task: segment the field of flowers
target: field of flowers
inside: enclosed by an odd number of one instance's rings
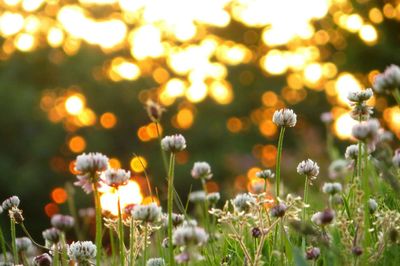
[[[285,176],[281,175],[281,169],[286,163],[281,160],[285,142],[285,132],[296,127],[297,120],[296,111],[287,108],[274,111],[272,122],[280,129],[275,170],[267,169],[257,172],[258,182],[253,182],[248,192],[236,195],[222,203],[218,192],[209,192],[205,183],[213,177],[211,162],[195,162],[190,173],[195,182],[200,182],[204,189],[190,192],[187,202],[183,202],[174,187],[176,155],[191,144],[181,134],[163,136],[159,134],[161,157],[165,167],[165,181],[168,187],[167,202],[159,202],[159,196],[146,172],[144,172],[152,201],[146,204],[122,206],[119,195],[115,207],[117,215],[101,209],[100,193],[105,187],[117,193],[127,185],[131,175],[127,170],[110,168],[108,156],[98,153],[83,153],[76,158],[75,169],[77,173],[75,185],[82,188],[93,200],[94,209],[87,209],[78,216],[74,202],[70,201],[70,213],[64,215],[56,214],[50,220],[51,227],[43,231],[43,240],[33,239],[24,223],[24,217],[18,196],[13,196],[4,200],[0,208],[3,218],[8,216],[11,228],[0,228],[1,265],[141,265],[154,266],[182,264],[189,265],[400,265],[400,150],[393,149],[393,135],[381,127],[378,117],[373,117],[373,107],[366,103],[374,93],[392,95],[400,106],[400,68],[393,65],[376,77],[374,88],[350,93],[347,98],[352,103],[351,117],[358,122],[351,130],[356,143],[347,147],[340,157],[331,162],[329,169],[329,178],[325,178],[319,193],[310,198],[309,191],[319,177],[318,159],[305,159],[297,165],[297,173],[304,181],[304,191],[301,195],[292,194],[285,185]],[[149,117],[156,125],[162,122],[163,107],[157,103],[149,101],[146,107]],[[84,232],[93,228],[96,239],[83,239]],[[328,125],[331,121],[330,113],[321,114],[322,121]],[[16,236],[16,227],[21,228],[26,236],[20,237]],[[67,239],[66,233],[73,230],[75,239]],[[333,154],[337,148],[328,145]],[[322,203],[324,208],[314,208]],[[10,243],[4,240],[10,238]]]

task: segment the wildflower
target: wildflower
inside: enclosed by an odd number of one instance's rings
[[[189,197],[189,199],[191,202],[198,203],[204,202],[206,199],[206,192],[202,190],[198,190],[200,191],[196,191],[190,192]]]
[[[317,247],[309,247],[306,251],[306,259],[309,260],[316,260],[320,255],[320,249]]]
[[[206,162],[195,162],[191,172],[192,177],[196,179],[211,179],[212,176],[211,169],[210,165]]]
[[[348,172],[348,165],[349,165],[348,161],[340,159],[333,161],[330,165],[328,169],[329,176],[331,179],[344,178]]]
[[[28,238],[26,237],[22,237],[20,238],[16,238],[16,247],[19,252],[23,252],[28,250],[32,245],[32,241]]]
[[[388,131],[385,130],[381,128],[380,130],[379,128],[378,135],[378,140],[376,140],[380,143],[389,142],[393,141],[393,139],[394,137],[392,132]]]
[[[371,198],[368,201],[368,205],[370,213],[374,213],[376,210],[378,206],[378,205],[375,199]]]
[[[399,88],[400,86],[400,68],[396,65],[389,65],[391,66],[387,67],[383,73],[379,74],[375,77],[375,79],[373,87],[375,91],[379,93],[388,92]]]
[[[335,216],[335,212],[333,210],[329,209],[325,209],[324,211],[315,213],[311,218],[311,221],[317,225],[324,226],[330,223],[331,223]]]
[[[278,204],[271,208],[270,213],[271,211],[271,216],[274,217],[282,217],[284,216],[287,209],[287,206],[283,203],[282,202]]]
[[[345,154],[345,158],[349,160],[357,160],[358,154],[358,145],[354,144],[351,145],[346,148]]]
[[[320,118],[323,123],[328,124],[329,124],[333,121],[333,117],[331,112],[325,112],[321,114]]]
[[[313,179],[314,181],[319,173],[319,168],[318,164],[310,159],[308,159],[299,163],[299,164],[297,167],[297,172],[298,174],[308,176],[306,177],[310,178],[310,183]]]
[[[259,229],[261,228],[255,227],[253,228],[252,228],[251,232],[253,237],[255,238],[259,238],[262,234],[262,231]]]
[[[118,169],[108,168],[104,173],[104,182],[108,185],[113,187],[117,187],[126,184],[130,177],[130,171],[126,171],[122,169]]]
[[[80,263],[89,263],[91,259],[93,259],[96,255],[97,250],[95,245],[90,241],[76,241],[78,242],[74,242],[69,246],[68,253],[69,258],[74,261]]]
[[[172,213],[172,224],[175,228],[176,227],[182,224],[184,220],[184,215],[180,214]],[[162,217],[162,222],[164,226],[164,227],[168,227],[168,216],[167,214],[163,214]]]
[[[91,207],[87,208],[79,209],[78,213],[81,218],[86,219],[95,217],[95,208]]]
[[[251,192],[255,194],[259,194],[264,192],[265,184],[266,180],[260,179],[258,180],[253,180],[250,182],[250,186]]]
[[[186,147],[186,142],[185,138],[181,135],[180,134],[176,134],[176,135],[167,136],[162,139],[161,142],[161,146],[164,151],[175,153],[184,150]]]
[[[52,226],[62,231],[65,231],[73,227],[74,225],[74,219],[72,216],[66,215],[56,214],[52,216],[51,221]]]
[[[158,122],[161,120],[162,114],[165,110],[161,105],[151,100],[147,100],[145,108],[150,119],[154,122]]]
[[[297,117],[293,110],[289,109],[281,109],[279,110],[274,112],[272,120],[274,124],[278,125],[276,126],[287,127],[293,127],[295,126],[297,121]]]
[[[166,265],[164,259],[162,258],[151,258],[147,261],[146,266],[164,266]]]
[[[184,225],[179,227],[174,231],[173,236],[173,244],[179,246],[200,246],[204,245],[207,241],[208,240],[208,236],[204,229],[200,227],[196,226],[188,225]]]
[[[333,195],[342,191],[342,185],[339,183],[336,182],[332,183],[324,183],[322,190],[324,193]]]
[[[48,253],[44,253],[42,254],[37,256],[33,258],[33,264],[36,266],[51,266],[52,264],[52,258]]]
[[[355,120],[359,120],[364,121],[368,120],[373,113],[373,109],[372,107],[367,105],[365,102],[361,102],[352,106],[353,108],[350,113],[350,116]]]
[[[263,171],[256,172],[256,176],[259,178],[267,179],[271,179],[275,177],[275,175],[271,170],[267,169],[265,170],[261,170]]]
[[[252,204],[255,204],[255,198],[250,195],[246,193],[242,194],[237,195],[233,201],[234,208],[239,212],[247,212],[249,211]]]
[[[81,173],[82,174],[92,174],[106,170],[108,167],[108,158],[104,155],[100,153],[84,153],[76,157],[75,170]]]
[[[356,246],[352,248],[352,251],[353,255],[358,256],[362,255],[363,251],[363,249],[361,247],[357,246]]]
[[[350,92],[347,97],[349,101],[359,103],[369,100],[372,97],[373,93],[372,89],[368,88],[369,89],[362,90],[360,91]]]
[[[220,193],[218,192],[215,192],[207,194],[206,198],[208,202],[210,202],[212,204],[216,204],[220,199]]]
[[[42,232],[42,235],[45,240],[51,243],[57,243],[59,242],[61,231],[56,228],[49,228],[51,229],[47,229]]]
[[[23,211],[16,207],[14,207],[9,210],[9,215],[10,219],[11,219],[17,224],[23,223],[24,219],[22,212]]]
[[[131,212],[133,219],[142,221],[148,223],[153,223],[159,221],[161,217],[162,212],[160,207],[155,203],[151,203],[147,205],[136,205]]]
[[[366,122],[360,123],[353,126],[352,131],[352,135],[359,140],[363,141],[372,140],[376,138],[378,134],[378,131],[380,127],[380,125],[379,121],[375,119],[371,119]]]
[[[18,208],[20,201],[18,197],[16,196],[12,196],[3,201],[2,206],[3,209],[6,210],[12,209],[13,207]]]
[[[396,168],[400,168],[400,149],[397,149],[395,152],[395,154],[392,159],[393,164]],[[4,209],[4,206],[3,207]]]

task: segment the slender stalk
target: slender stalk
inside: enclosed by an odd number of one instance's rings
[[[124,238],[124,234],[122,217],[121,210],[120,197],[118,192],[118,218],[119,242],[120,260],[120,262],[121,266],[124,266],[125,264],[125,255]]]
[[[101,261],[102,253],[102,220],[101,207],[100,198],[97,186],[97,183],[93,183],[93,192],[95,205],[96,221],[96,228],[95,243],[97,248],[96,261],[96,265],[100,265]]]
[[[68,265],[68,257],[67,252],[66,241],[65,232],[61,232],[60,238],[62,250],[61,251],[61,264],[64,265]]]
[[[135,262],[134,253],[134,240],[135,242],[134,235],[134,221],[131,217],[130,224],[130,261],[130,266],[133,266]]]
[[[30,234],[26,227],[25,227],[24,223],[20,223],[20,225],[22,229],[26,235],[32,242],[33,244],[42,249],[49,250],[48,248],[44,246],[37,243]]]
[[[59,260],[58,248],[58,244],[54,244],[53,247],[54,245],[53,252],[53,264],[54,266],[58,266],[60,265]]]
[[[173,200],[173,188],[174,172],[175,154],[171,152],[170,158],[168,174],[168,239],[169,259],[169,264],[170,266],[174,265],[173,242],[172,244],[172,226],[173,228],[172,220]]]
[[[109,234],[111,247],[112,261],[112,265],[116,265],[116,252],[115,241],[113,231],[110,227],[109,229]]]
[[[20,255],[23,265],[29,265],[29,264],[26,257],[25,252],[20,252]]]
[[[163,162],[164,169],[167,175],[169,173],[168,169],[168,165],[167,156],[165,152],[161,147],[162,146],[160,144],[160,149]],[[160,132],[159,131],[159,123],[157,122],[155,122],[156,126],[156,129],[159,142],[161,144],[162,136]]]
[[[148,232],[147,223],[145,223],[144,233],[143,250],[143,265],[146,265],[147,257],[147,238]]]
[[[307,206],[308,204],[308,200],[309,182],[307,175],[305,178],[304,191],[304,202]],[[303,208],[303,222],[306,222],[307,218],[307,209],[305,208]],[[304,234],[302,237],[302,245],[304,251],[306,247],[306,240]]]
[[[74,194],[74,189],[71,183],[67,182],[65,186],[68,195],[67,200],[68,208],[69,212],[73,217],[75,221],[74,226],[75,233],[78,239],[79,240],[83,240],[83,235],[80,229],[78,221],[79,221],[75,205]]]
[[[280,193],[280,168],[282,151],[283,141],[285,131],[285,127],[281,127],[279,137],[278,144],[278,148],[276,162],[276,197],[279,197]]]
[[[15,221],[12,219],[10,219],[10,223],[11,237],[12,250],[15,264],[19,264],[19,260],[17,251],[16,246],[16,234]]]
[[[1,226],[0,228],[0,242],[1,248],[3,255],[4,259],[3,257],[5,263],[9,262],[8,261],[7,257],[7,253],[5,252],[7,252],[5,242],[4,236]]]

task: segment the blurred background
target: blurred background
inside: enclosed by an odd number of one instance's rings
[[[333,134],[340,154],[351,141],[349,137],[353,121],[348,114],[349,106],[346,100],[347,92],[371,86],[375,76],[391,63],[400,64],[400,1],[344,0],[81,0],[2,0],[0,12],[0,140],[1,200],[15,194],[21,198],[27,226],[37,235],[49,225],[48,218],[55,213],[67,213],[65,184],[74,182],[74,160],[80,153],[97,151],[108,155],[112,166],[132,170],[132,188],[128,195],[133,203],[148,199],[142,164],[133,154],[138,155],[146,168],[153,186],[157,188],[161,202],[164,203],[166,185],[155,125],[147,116],[144,105],[149,98],[166,107],[160,128],[163,134],[181,133],[187,138],[188,148],[177,156],[176,187],[185,202],[189,190],[199,190],[200,184],[189,175],[194,161],[203,160],[211,164],[215,176],[207,187],[227,197],[246,189],[260,168],[274,168],[276,152],[277,130],[271,120],[274,110],[288,106],[296,111],[299,122],[295,128],[287,130],[284,146],[283,181],[295,193],[303,183],[294,170],[298,162],[309,157],[321,165],[321,174],[315,191],[326,178],[330,160],[326,147],[326,134]],[[390,96],[377,95],[370,101],[375,107],[375,116],[396,135],[396,145],[400,136],[400,110]],[[92,206],[92,198],[76,187],[75,196],[79,208]],[[334,121],[327,126],[319,119],[322,112],[331,112]]]

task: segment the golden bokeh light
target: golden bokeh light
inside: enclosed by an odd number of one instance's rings
[[[80,136],[73,136],[69,141],[69,148],[72,152],[76,153],[80,153],[85,150],[86,146],[86,142],[84,138]]]
[[[341,115],[335,120],[334,125],[334,130],[337,136],[341,139],[350,139],[352,135],[352,128],[355,124],[359,123],[357,121],[352,118],[351,117],[349,113],[344,113]]]
[[[145,158],[141,156],[136,156],[132,158],[130,162],[130,166],[132,170],[133,171],[137,173],[143,172],[147,166],[147,162]]]
[[[103,114],[102,114],[100,118],[100,123],[104,128],[108,129],[112,128],[116,125],[117,121],[117,117],[112,113],[111,112],[107,112]]]
[[[80,114],[83,110],[85,106],[85,97],[81,94],[76,94],[69,96],[65,102],[65,107],[67,112],[72,115],[76,115]]]

